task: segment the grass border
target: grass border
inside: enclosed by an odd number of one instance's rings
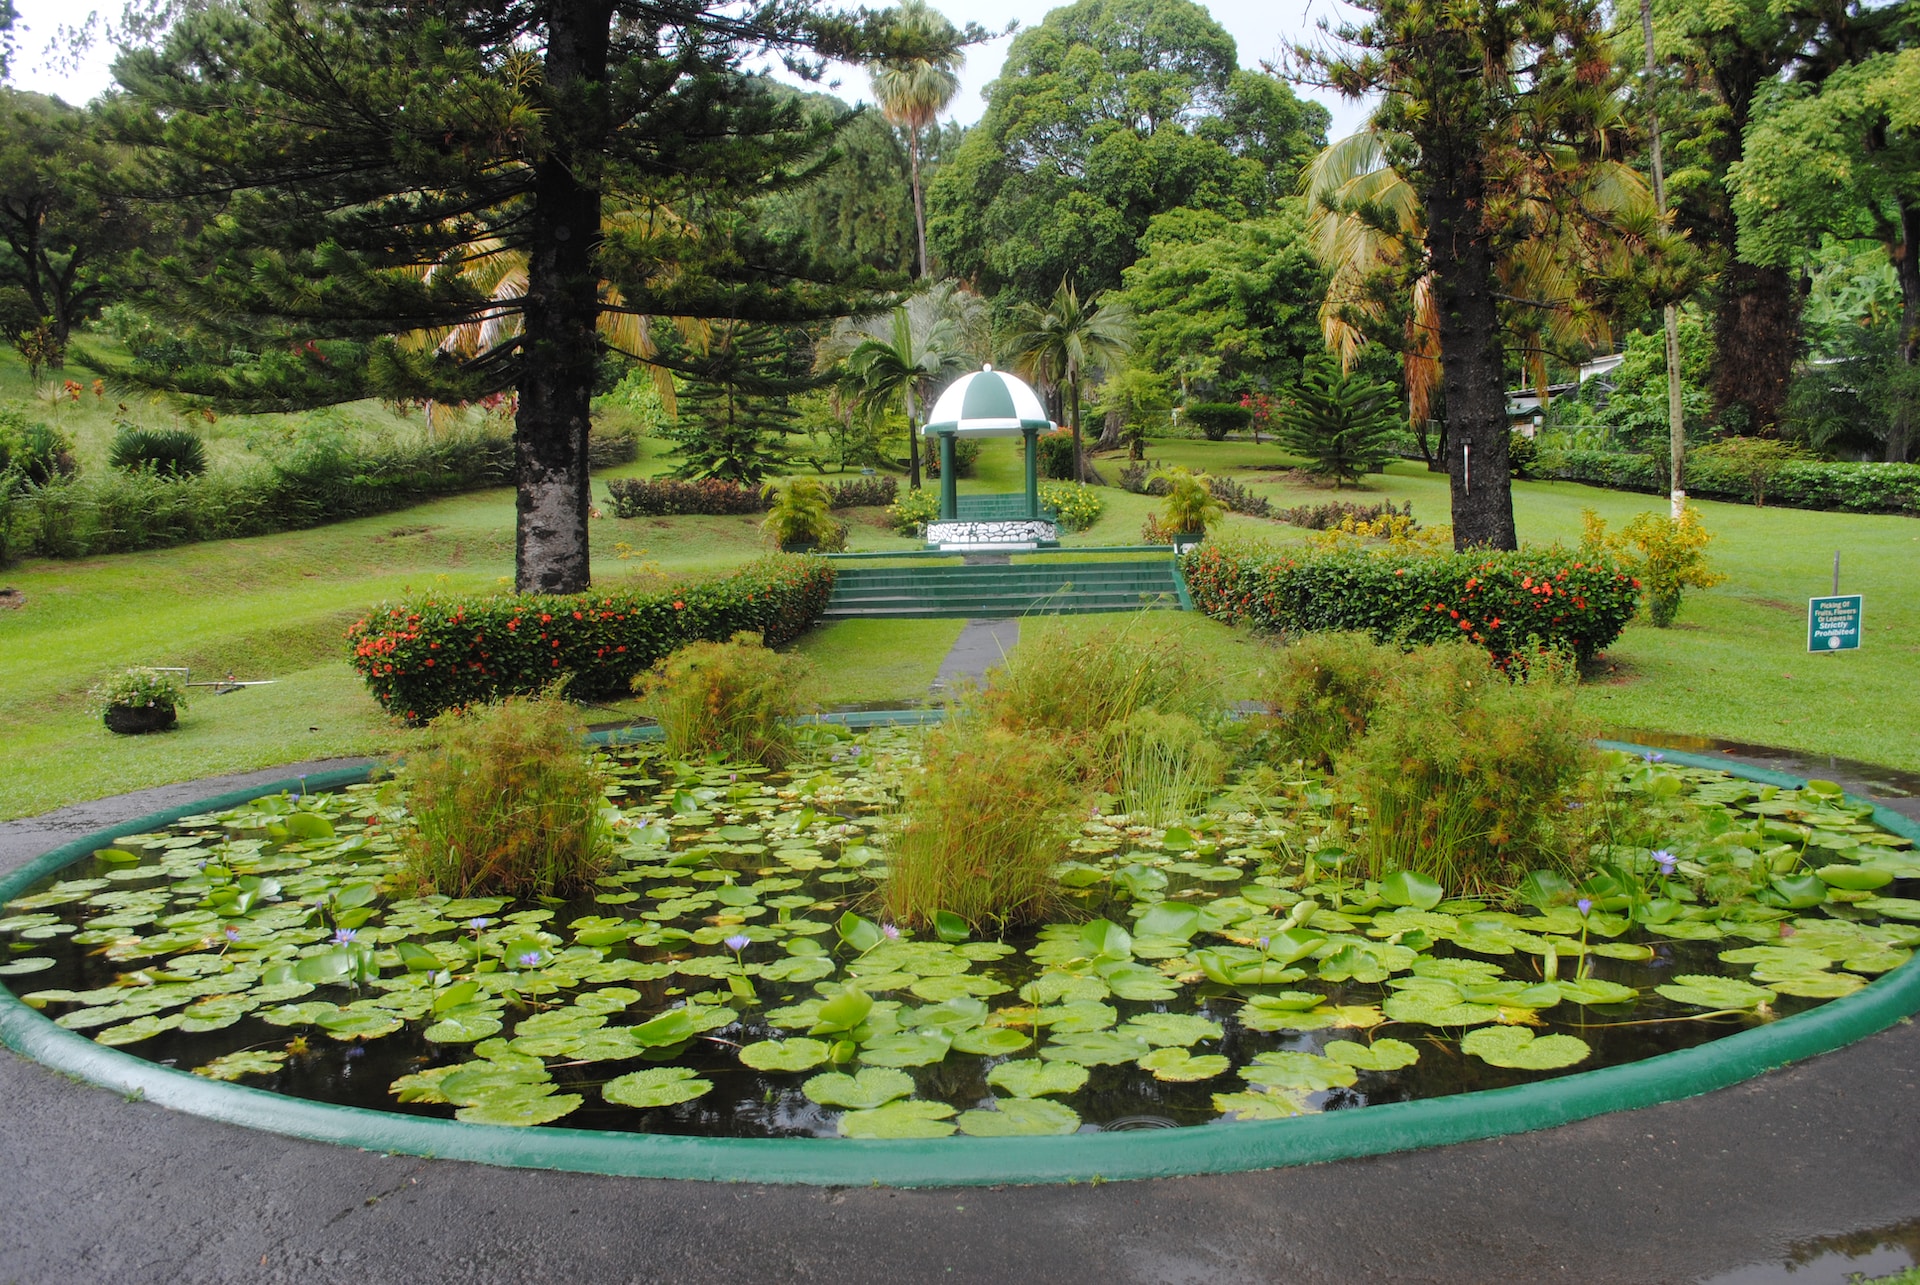
[[[907,1140],[737,1139],[479,1125],[318,1103],[195,1076],[106,1047],[59,1027],[0,986],[0,1043],[56,1071],[125,1096],[226,1123],[385,1153],[617,1176],[810,1185],[966,1186],[1132,1179],[1254,1170],[1426,1148],[1549,1128],[1600,1115],[1696,1096],[1852,1043],[1920,1011],[1920,960],[1912,960],[1853,994],[1811,1010],[1695,1047],[1631,1063],[1513,1087],[1271,1121],[1033,1138]],[[293,787],[330,790],[365,778],[364,769],[341,769],[260,785],[144,816],[66,843],[0,880],[0,902],[117,838]],[[1798,786],[1802,779],[1708,755],[1661,751],[1669,762],[1721,770],[1767,784]],[[1920,824],[1876,805],[1875,822],[1920,842]],[[1650,749],[1625,742],[1602,742],[1603,747],[1647,754]],[[902,711],[902,721],[926,722],[931,711]],[[607,741],[644,738],[637,734],[598,734]]]

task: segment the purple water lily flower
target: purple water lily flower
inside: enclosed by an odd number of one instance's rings
[[[1576,907],[1579,913],[1584,917],[1590,913],[1593,904],[1591,900],[1587,898],[1580,898],[1576,903]]]
[[[223,930],[223,935],[229,943],[236,943],[239,941],[241,934],[237,928],[229,926]]]
[[[476,917],[468,920],[468,927],[473,931],[478,932],[491,925],[492,921],[488,918],[484,917]]]
[[[1657,751],[1648,751],[1644,756],[1646,761],[1650,764],[1656,764],[1664,761],[1664,755]]]
[[[1258,945],[1262,952],[1268,951],[1270,944],[1270,938],[1267,936],[1263,936],[1258,939]]]
[[[722,944],[730,951],[737,954],[741,952],[751,944],[751,939],[744,935],[737,934],[725,938]]]
[[[1662,875],[1673,875],[1677,858],[1668,850],[1656,850],[1651,854],[1651,858],[1660,868]]]
[[[881,930],[886,937],[890,939],[898,939],[901,934],[901,930],[896,926],[890,923],[882,923]]]
[[[516,965],[523,968],[537,967],[542,961],[543,956],[541,951],[529,951],[518,956],[515,961]]]
[[[336,930],[332,938],[333,945],[344,945],[351,944],[357,936],[356,930],[348,928],[342,928]]]

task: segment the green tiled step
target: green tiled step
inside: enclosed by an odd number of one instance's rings
[[[971,521],[999,521],[1023,519],[1028,516],[1024,492],[1009,493],[963,494],[957,497],[956,520]],[[1051,518],[1054,512],[1042,505],[1041,516]]]
[[[860,617],[983,617],[1130,611],[1150,607],[1180,609],[1179,589],[1171,561],[1091,563],[867,569],[841,568],[825,616],[830,619]]]

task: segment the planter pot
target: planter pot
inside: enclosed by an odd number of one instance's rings
[[[1203,530],[1185,531],[1175,533],[1172,538],[1172,543],[1176,552],[1183,552],[1187,549],[1204,541],[1207,533]]]
[[[813,539],[791,541],[781,541],[779,547],[783,553],[803,553],[810,552],[818,547],[818,541]]]
[[[173,727],[177,720],[176,708],[171,705],[148,705],[144,706],[112,705],[105,710],[103,722],[109,730],[118,734],[133,735],[165,730]]]

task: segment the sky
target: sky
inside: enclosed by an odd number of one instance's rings
[[[96,47],[77,69],[51,66],[45,49],[59,26],[83,19],[89,9],[73,0],[15,0],[17,56],[11,82],[16,88],[52,94],[78,105],[110,86],[111,47]],[[1333,26],[1356,15],[1338,0],[1213,0],[1206,4],[1216,20],[1236,39],[1241,66],[1257,69],[1263,60],[1277,61],[1287,41],[1321,42],[1317,24],[1323,17]],[[983,89],[998,75],[1012,37],[1004,37],[971,50],[949,118],[966,125],[975,122],[984,111]],[[976,22],[988,30],[999,30],[1015,20],[1030,24],[1044,16],[1045,9],[1023,0],[977,0],[941,5],[955,20]],[[1348,134],[1361,125],[1365,107],[1327,93],[1303,89],[1298,92],[1323,102],[1333,114],[1332,137]],[[867,93],[866,76],[856,68],[844,67],[835,92],[852,101]],[[101,20],[118,17],[118,4],[100,9]]]

